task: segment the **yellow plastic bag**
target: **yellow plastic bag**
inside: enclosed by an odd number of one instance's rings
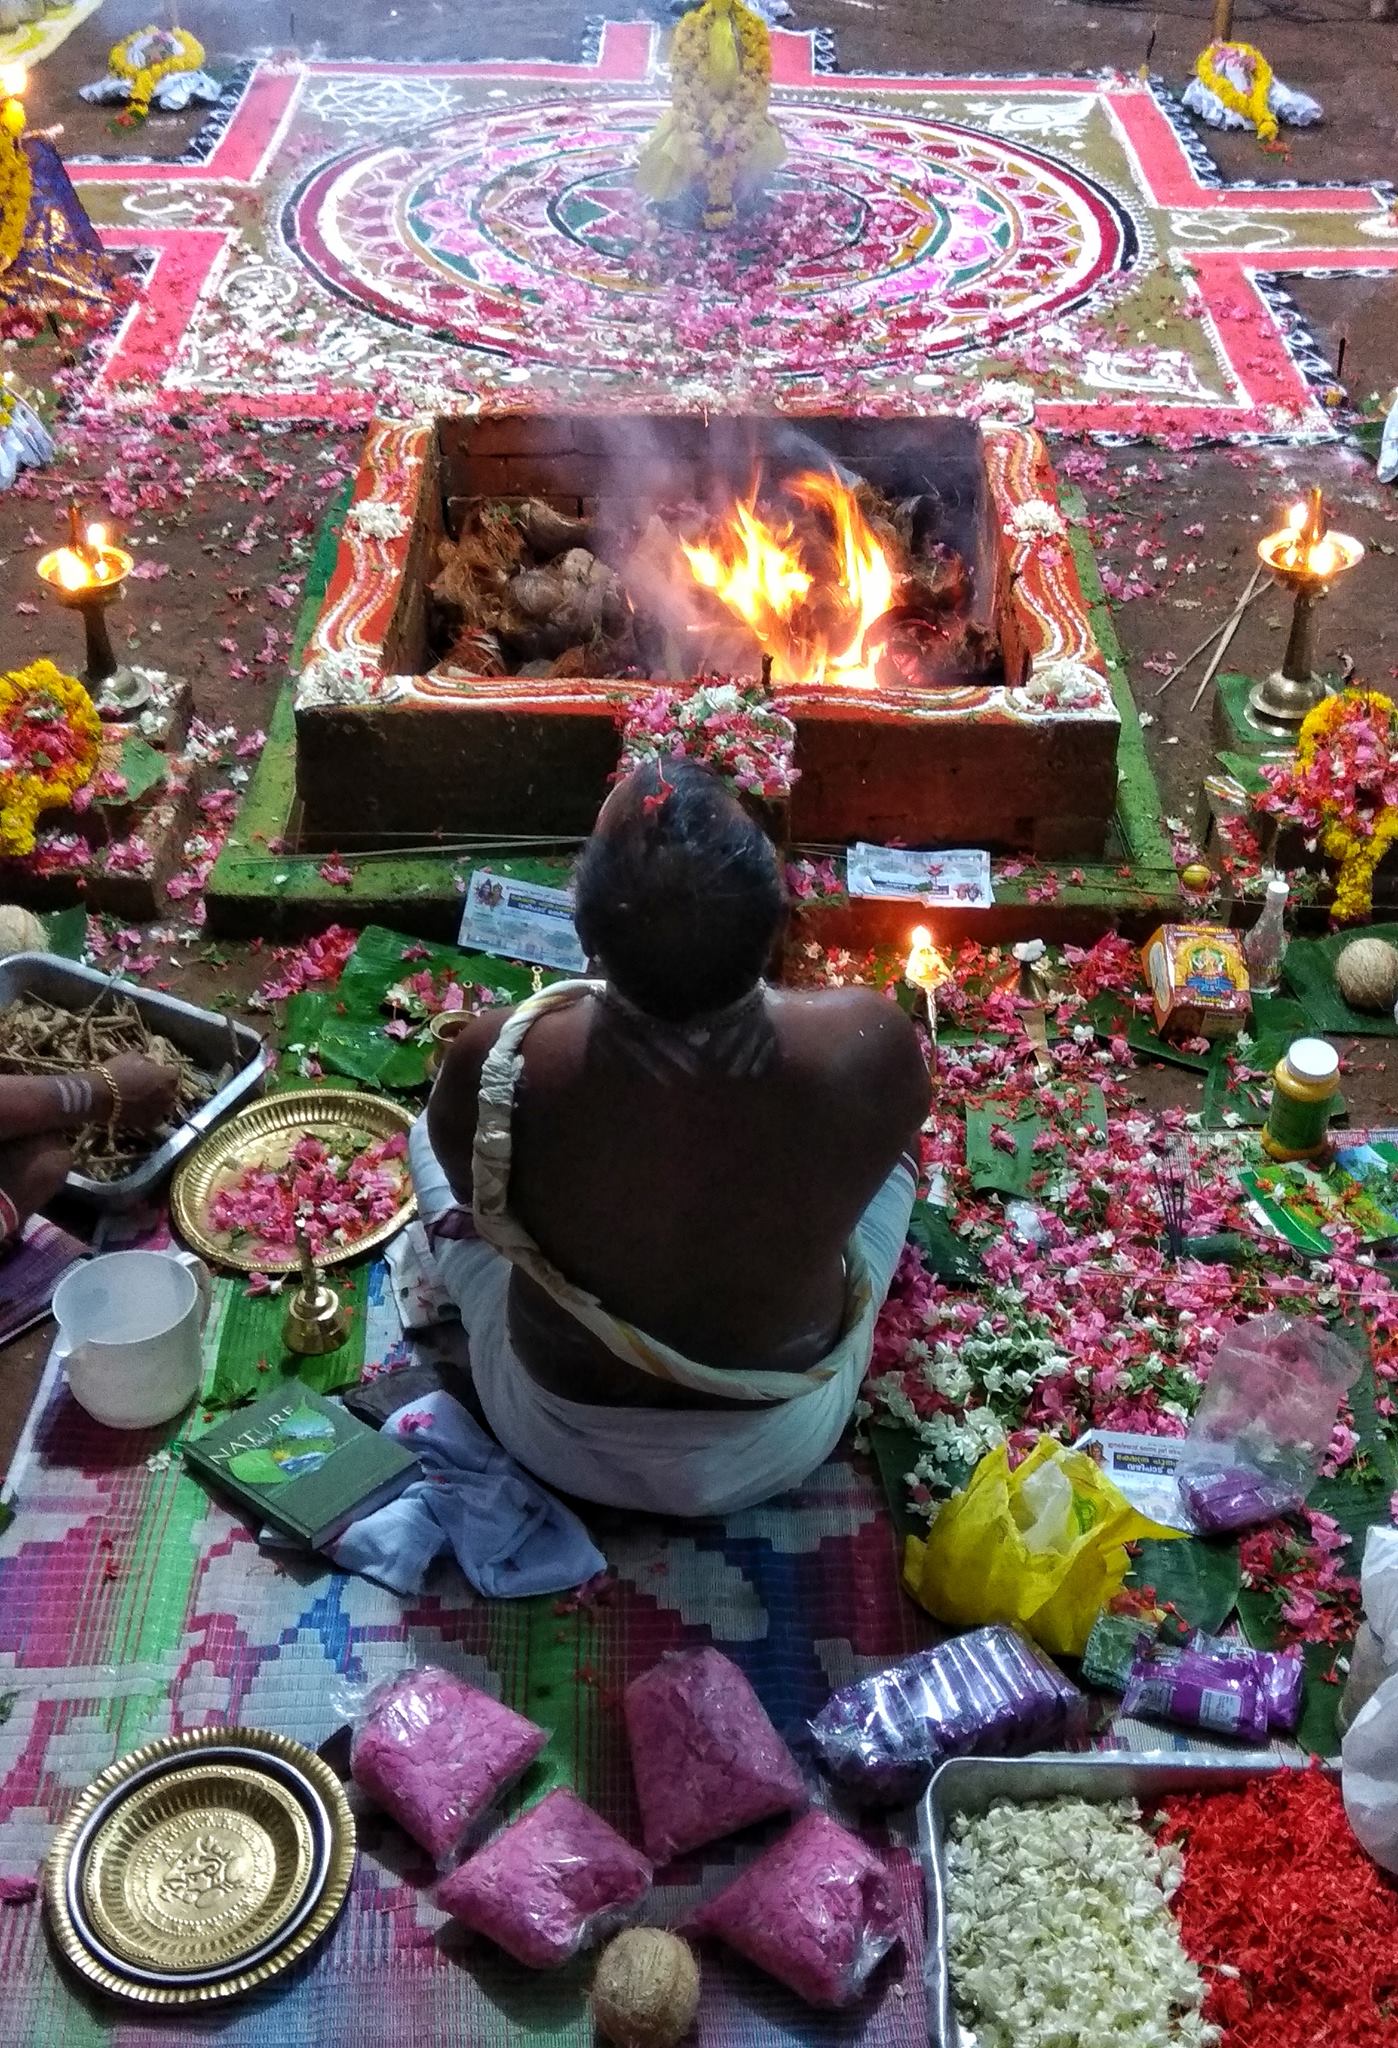
[[[1051,1653],[1080,1656],[1097,1615],[1122,1587],[1129,1564],[1125,1543],[1145,1538],[1170,1539],[1182,1533],[1143,1518],[1086,1453],[1072,1451],[1045,1435],[1012,1473],[1005,1445],[984,1455],[965,1488],[942,1507],[925,1540],[909,1536],[904,1559],[904,1587],[936,1618],[959,1629],[1000,1622],[1016,1625]]]

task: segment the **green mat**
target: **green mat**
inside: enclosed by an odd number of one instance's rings
[[[1334,965],[1341,951],[1357,937],[1373,937],[1398,947],[1398,924],[1389,923],[1337,932],[1321,940],[1294,939],[1289,945],[1283,965],[1284,979],[1304,1006],[1313,1028],[1323,1033],[1362,1036],[1398,1036],[1398,1027],[1391,1013],[1374,1013],[1355,1010],[1343,999],[1335,983]]]

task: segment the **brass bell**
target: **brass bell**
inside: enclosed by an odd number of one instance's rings
[[[300,1283],[288,1306],[282,1336],[284,1349],[297,1355],[316,1356],[334,1352],[347,1340],[353,1315],[337,1291],[326,1284],[318,1271],[308,1239],[298,1231],[297,1245],[301,1268]]]

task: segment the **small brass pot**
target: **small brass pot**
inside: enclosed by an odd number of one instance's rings
[[[463,1010],[441,1011],[429,1021],[428,1034],[431,1044],[426,1063],[428,1074],[434,1078],[452,1042],[473,1018],[473,1011]]]

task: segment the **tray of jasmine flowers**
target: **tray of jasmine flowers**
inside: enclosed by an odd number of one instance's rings
[[[919,1808],[919,1843],[929,1909],[925,1983],[932,2048],[1201,2048],[1275,2040],[1266,2012],[1286,1992],[1287,1956],[1267,1958],[1266,1887],[1308,1878],[1288,1868],[1299,1803],[1306,1807],[1304,1834],[1336,1835],[1327,1815],[1333,1802],[1339,1832],[1352,1842],[1332,1772],[1269,1752],[1123,1752],[956,1758],[938,1768]],[[1242,1939],[1250,1905],[1261,1919],[1256,1938]],[[1379,2039],[1360,2029],[1344,2039]],[[1313,1924],[1295,1938],[1314,1939]]]

